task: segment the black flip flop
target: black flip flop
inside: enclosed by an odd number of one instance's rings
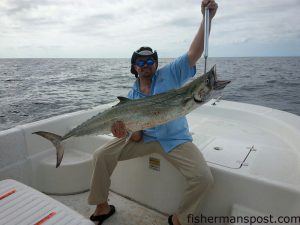
[[[98,225],[100,225],[107,219],[115,213],[115,207],[113,205],[109,205],[110,207],[110,212],[108,214],[95,216],[94,215],[93,213],[90,217],[90,219],[91,221],[98,222]]]
[[[174,225],[172,221],[173,214],[172,216],[171,214],[168,218],[168,221],[169,225]]]

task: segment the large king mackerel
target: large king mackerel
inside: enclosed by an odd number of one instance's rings
[[[45,138],[52,142],[56,149],[57,153],[57,162],[56,167],[58,167],[62,160],[64,152],[63,146],[61,142],[71,137],[75,137],[80,136],[96,134],[106,134],[111,133],[111,127],[114,122],[119,121],[123,121],[128,131],[133,132],[142,130],[156,126],[170,121],[187,114],[207,101],[210,97],[213,90],[219,90],[224,88],[230,81],[217,81],[216,69],[215,65],[210,71],[195,79],[189,83],[178,89],[171,90],[167,92],[147,97],[141,99],[131,100],[124,97],[117,97],[121,101],[111,108],[97,114],[62,136],[48,132],[43,131],[33,132]]]

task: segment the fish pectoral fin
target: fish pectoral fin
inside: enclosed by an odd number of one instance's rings
[[[132,131],[128,131],[126,138],[125,144],[126,143],[128,143],[130,139],[133,134],[133,132]]]
[[[183,104],[185,104],[194,98],[192,97],[187,97],[183,99]]]

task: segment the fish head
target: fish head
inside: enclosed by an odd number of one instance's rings
[[[206,86],[207,86],[212,90],[221,90],[226,87],[226,85],[230,83],[232,81],[228,80],[218,80],[216,69],[216,65],[214,65],[209,72],[205,74],[206,76]]]
[[[226,80],[218,80],[217,75],[216,69],[216,65],[214,65],[211,69],[211,70],[204,74],[201,78],[197,83],[196,87],[193,92],[194,101],[198,103],[202,103],[206,101],[210,96],[211,92],[214,90],[221,90],[226,87],[226,85],[230,83],[232,81]]]

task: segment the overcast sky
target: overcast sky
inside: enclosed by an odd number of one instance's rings
[[[160,57],[175,57],[187,51],[199,27],[202,17],[200,10],[201,0],[61,0],[0,0],[0,58],[20,57],[24,58],[55,57],[87,58],[118,57],[127,58],[131,56],[132,52],[142,45],[150,46],[158,51]],[[300,56],[300,0],[218,0],[219,8],[216,16],[213,21],[209,45],[209,56],[213,57],[242,56]]]

